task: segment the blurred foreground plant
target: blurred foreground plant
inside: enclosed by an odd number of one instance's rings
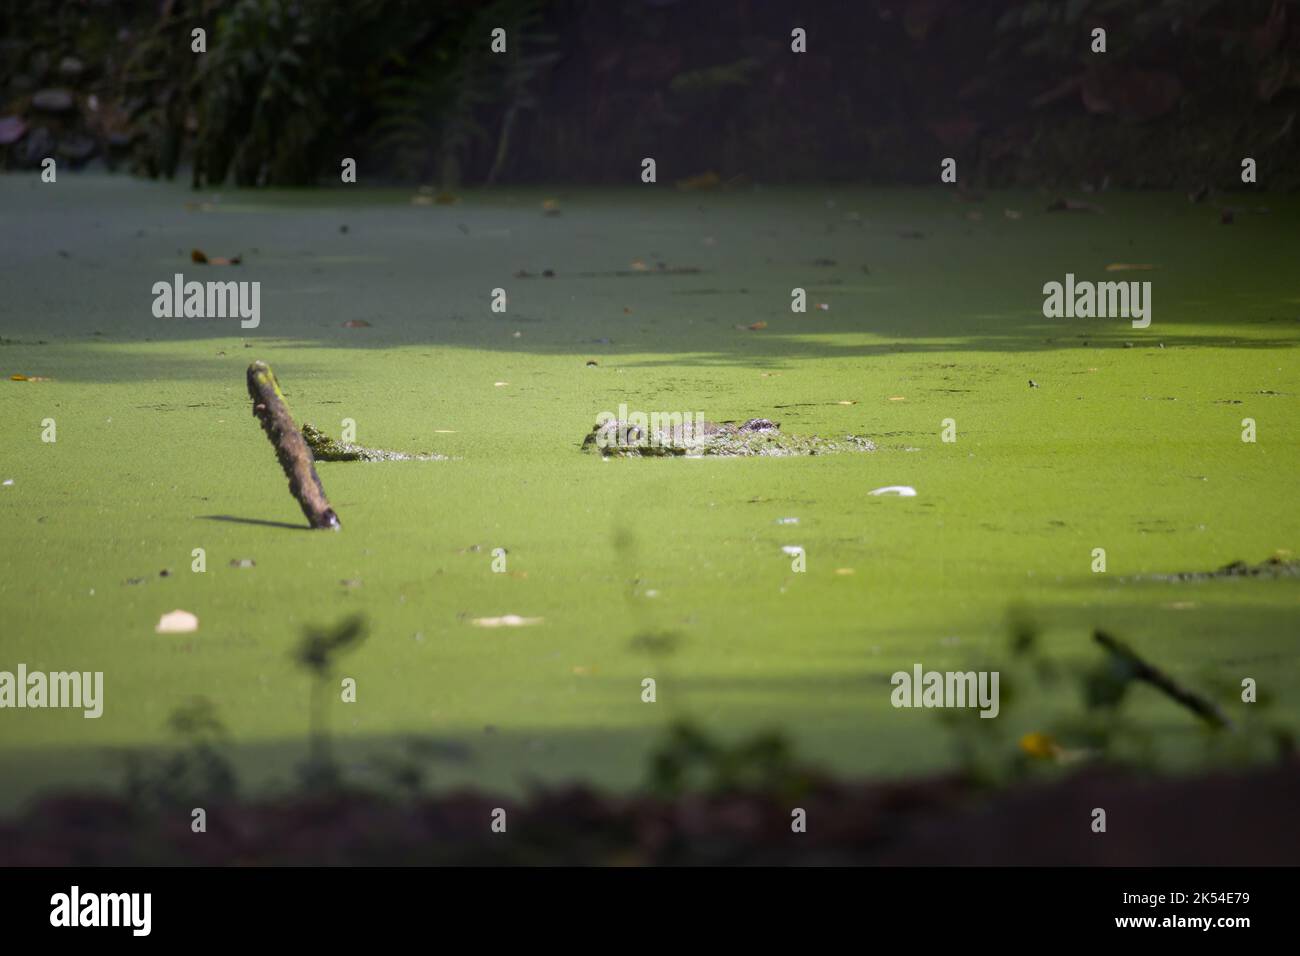
[[[295,660],[310,672],[312,679],[310,695],[310,746],[308,760],[302,769],[303,781],[308,788],[337,786],[342,778],[334,757],[328,727],[328,708],[334,689],[334,670],[338,656],[360,645],[366,638],[365,618],[357,614],[334,626],[325,628],[309,627],[296,651]]]
[[[1207,762],[1243,765],[1287,758],[1296,752],[1293,731],[1273,719],[1267,695],[1245,708],[1229,709],[1221,703],[1240,693],[1240,688],[1207,678],[1214,697],[1179,684],[1124,643],[1098,629],[1092,636],[1102,656],[1083,662],[1062,663],[1043,652],[1040,627],[1022,608],[1010,611],[1010,657],[996,664],[984,663],[1001,674],[1001,719],[981,720],[977,711],[961,708],[940,710],[937,717],[949,730],[962,771],[976,781],[994,786],[1084,763],[1099,763],[1139,770],[1159,770],[1164,758],[1155,729],[1131,715],[1126,708],[1136,684],[1153,687],[1199,721],[1201,738]],[[1083,708],[1012,739],[1017,730],[1024,730],[1026,714],[1024,703],[1034,689],[1046,695],[1072,686]]]
[[[126,794],[130,803],[142,814],[182,806],[189,806],[232,797],[237,793],[237,780],[228,755],[228,737],[212,702],[205,698],[196,698],[176,710],[169,720],[169,728],[185,743],[182,749],[155,758],[131,752],[124,757]]]
[[[730,745],[711,735],[691,720],[678,720],[668,727],[664,741],[650,755],[647,788],[657,795],[669,798],[700,791],[721,794],[739,792],[756,792],[793,797],[807,790],[813,779],[813,773],[797,762],[791,743],[784,735],[774,731],[764,732]]]

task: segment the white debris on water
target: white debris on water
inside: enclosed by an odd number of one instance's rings
[[[189,612],[178,609],[169,613],[162,615],[155,629],[156,633],[189,633],[197,630],[199,622],[197,616]]]
[[[539,617],[533,618],[520,616],[512,614],[508,614],[500,617],[475,618],[471,622],[474,626],[494,628],[499,627],[516,627],[532,625],[541,623],[543,619]]]

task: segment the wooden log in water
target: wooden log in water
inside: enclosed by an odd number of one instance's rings
[[[314,458],[310,448],[294,421],[270,367],[261,360],[251,363],[247,372],[247,386],[253,405],[253,412],[275,448],[278,460],[289,482],[289,489],[299,503],[312,528],[337,530],[340,526],[339,519],[329,504],[314,466]]]

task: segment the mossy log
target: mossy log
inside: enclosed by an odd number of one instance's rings
[[[278,459],[289,482],[289,489],[299,503],[312,528],[321,529],[339,529],[339,519],[329,504],[314,466],[314,458],[311,450],[295,423],[272,371],[266,363],[257,360],[248,367],[247,386],[253,405],[253,412],[275,448]]]

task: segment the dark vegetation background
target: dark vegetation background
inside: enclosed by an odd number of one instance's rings
[[[660,180],[718,184],[810,182],[935,183],[941,157],[957,158],[964,186],[1239,187],[1241,157],[1254,156],[1272,188],[1300,187],[1295,115],[1300,108],[1300,0],[862,0],[810,3],[746,0],[0,0],[0,169],[34,169],[50,154],[67,166],[189,178],[197,185],[338,185],[341,157],[356,158],[363,182],[636,184],[642,156],[656,157]],[[1106,657],[1084,679],[1087,707],[1071,736],[1086,740],[1097,760],[1075,776],[1056,775],[1062,753],[1050,737],[1033,734],[1011,747],[978,718],[952,730],[961,767],[948,777],[898,784],[841,784],[804,767],[779,734],[728,745],[695,726],[676,726],[651,759],[643,792],[623,798],[584,790],[539,791],[508,805],[523,839],[497,841],[483,823],[500,799],[474,794],[423,796],[426,753],[394,760],[386,792],[365,792],[346,780],[318,702],[335,654],[360,641],[360,624],[346,623],[336,632],[308,633],[298,659],[317,678],[300,788],[265,800],[240,793],[217,715],[202,706],[173,716],[185,749],[129,763],[122,795],[53,795],[0,827],[0,865],[79,863],[472,863],[1294,863],[1300,834],[1293,821],[1300,777],[1290,734],[1269,726],[1228,739],[1242,757],[1270,752],[1277,765],[1188,781],[1109,777],[1150,764],[1125,752],[1136,731],[1121,720],[1124,689],[1139,679],[1129,664]],[[1079,821],[1100,804],[1132,822],[1121,840],[1097,840]],[[193,841],[189,807],[213,807],[211,837]],[[788,812],[795,805],[809,809],[811,832],[792,844]],[[508,54],[489,52],[492,28],[508,30]],[[809,53],[790,52],[790,30],[807,29]],[[1090,31],[1108,29],[1108,53],[1090,53]],[[207,29],[207,53],[191,52],[193,28]]]
[[[338,183],[341,157],[357,158],[365,182],[427,182],[447,188],[496,182],[635,183],[641,157],[655,156],[663,182],[714,173],[720,183],[823,181],[878,183],[934,182],[940,157],[957,157],[964,184],[1052,184],[1149,187],[1239,184],[1240,157],[1256,157],[1275,189],[1300,186],[1295,116],[1300,104],[1300,3],[1292,0],[708,0],[118,0],[0,0],[0,165],[32,169],[47,155],[169,178],[184,169],[196,184],[293,185]],[[499,25],[509,32],[507,55],[489,52],[489,32]],[[1090,32],[1097,25],[1108,30],[1108,53],[1090,53]],[[790,52],[790,30],[807,29],[809,53]],[[190,30],[207,29],[207,54],[191,53]]]

